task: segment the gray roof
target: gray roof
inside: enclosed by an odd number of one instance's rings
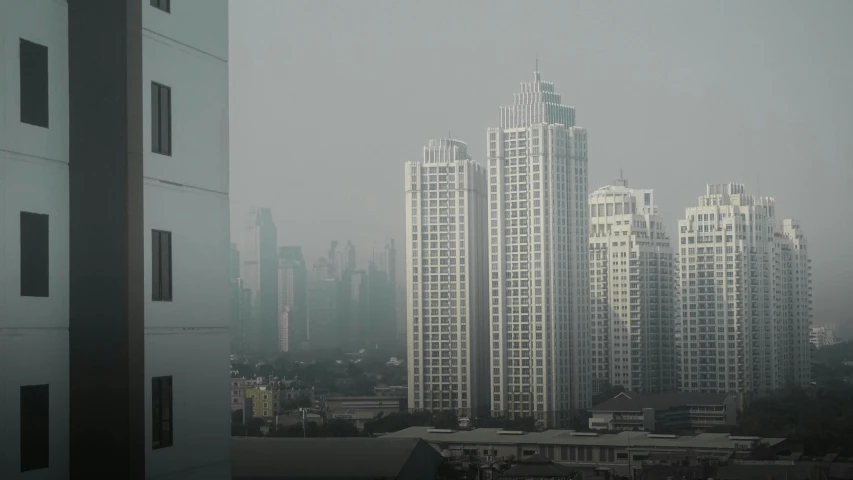
[[[591,408],[591,412],[632,411],[640,411],[645,408],[651,408],[657,410],[663,410],[680,406],[722,406],[730,394],[724,393],[673,392],[648,394],[632,392],[624,392]]]
[[[426,455],[438,464],[442,461],[441,455],[425,442],[417,438],[394,439],[357,437],[335,438],[282,438],[236,437],[232,439],[232,478],[320,478],[324,479],[345,478],[396,478],[412,455]]]
[[[695,435],[671,436],[675,438],[661,438],[647,432],[634,431],[609,434],[578,434],[568,430],[549,430],[542,432],[533,432],[520,435],[498,433],[503,429],[491,428],[484,428],[443,433],[429,432],[433,427],[412,427],[384,435],[382,439],[395,438],[420,438],[432,443],[453,444],[531,445],[600,446],[661,449],[736,450],[738,445],[750,445],[751,439],[734,437],[724,433],[703,433]],[[785,438],[763,438],[762,440],[772,446],[783,442]]]

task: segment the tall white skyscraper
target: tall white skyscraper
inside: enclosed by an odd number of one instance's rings
[[[522,91],[514,95],[514,104],[501,108],[501,127],[488,129],[490,261],[490,303],[492,412],[516,416],[534,416],[548,426],[567,426],[575,411],[588,407],[591,401],[589,306],[587,154],[586,130],[574,125],[574,108],[563,104],[552,83],[541,81],[537,70],[533,82],[521,84]]]
[[[684,391],[743,393],[747,399],[790,384],[807,385],[810,377],[809,336],[811,312],[811,284],[806,242],[798,223],[792,219],[776,224],[774,198],[749,195],[742,184],[707,185],[706,194],[700,197],[697,206],[686,208],[686,218],[679,220],[679,288],[681,295],[681,386]]]
[[[598,393],[607,385],[622,385],[627,391],[648,392],[675,391],[674,286],[673,252],[654,198],[654,190],[629,189],[625,180],[618,180],[617,184],[600,188],[590,195],[590,232],[589,241],[590,265],[593,392]]]
[[[487,239],[486,170],[469,157],[466,143],[449,139],[431,140],[424,149],[422,162],[408,162],[405,167],[406,197],[406,238],[410,239],[406,251],[407,304],[408,382],[410,408],[416,409],[457,411],[460,416],[475,415],[488,408],[488,354]]]

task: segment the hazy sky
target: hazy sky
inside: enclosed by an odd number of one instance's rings
[[[281,244],[302,245],[310,261],[325,251],[331,239],[353,240],[362,263],[373,248],[392,238],[402,241],[404,226],[403,162],[421,159],[423,145],[431,138],[451,135],[468,143],[473,158],[483,161],[487,126],[498,126],[499,106],[509,104],[521,81],[531,81],[537,54],[543,81],[553,81],[565,104],[576,107],[577,124],[589,130],[590,191],[613,181],[622,166],[631,187],[654,188],[671,237],[676,238],[676,219],[704,193],[705,183],[744,182],[750,191],[776,197],[778,216],[800,218],[808,238],[813,266],[817,324],[853,318],[853,167],[853,1],[734,2],[482,1],[230,0],[231,189],[232,234],[238,242],[250,205],[272,207]]]

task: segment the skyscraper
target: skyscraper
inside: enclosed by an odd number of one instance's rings
[[[748,194],[743,184],[707,185],[705,195],[699,197],[697,206],[687,207],[684,219],[679,220],[679,288],[681,295],[681,386],[684,391],[742,393],[749,399],[790,384],[807,385],[810,377],[809,334],[811,311],[811,283],[806,241],[797,221],[788,219],[777,225],[774,198]]]
[[[286,311],[288,329],[286,337],[289,349],[300,345],[307,341],[307,275],[304,257],[300,246],[281,246],[279,250],[279,260],[278,281],[279,293],[278,298],[280,319]]]
[[[622,385],[627,391],[646,392],[663,392],[675,390],[674,321],[674,256],[664,224],[654,200],[654,190],[628,189],[626,181],[620,179],[617,184],[599,188],[590,195],[590,229],[589,244],[590,266],[593,394],[598,394],[606,385]]]
[[[405,169],[406,201],[406,257],[409,387],[409,407],[415,409],[438,410],[453,409],[460,415],[475,415],[488,409],[488,329],[486,206],[486,170],[469,157],[466,143],[449,139],[430,140],[424,149],[422,162],[407,162]]]
[[[0,1],[0,31],[3,35],[0,90],[0,231],[0,355],[8,365],[0,373],[0,479],[26,478],[225,479],[231,478],[229,419],[222,416],[222,386],[228,383],[229,324],[228,47],[228,4],[223,0],[193,3],[141,1]]]
[[[252,207],[250,210],[244,230],[244,242],[241,254],[241,277],[245,287],[251,291],[251,301],[253,313],[249,335],[249,348],[257,352],[274,353],[279,351],[279,326],[280,320],[278,300],[278,273],[279,267],[277,237],[277,230],[269,208]]]
[[[532,83],[523,83],[512,105],[500,108],[501,126],[487,130],[487,145],[489,169],[490,288],[492,359],[492,412],[519,416],[533,416],[548,426],[567,426],[575,411],[588,407],[591,401],[590,374],[589,288],[587,194],[587,132],[574,124],[574,108],[563,104],[552,83],[542,81],[537,70]]]

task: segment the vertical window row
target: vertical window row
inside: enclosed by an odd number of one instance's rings
[[[173,446],[173,401],[172,376],[152,377],[152,448],[156,449]]]
[[[151,122],[152,152],[164,155],[171,156],[172,152],[171,88],[152,81],[151,88]]]
[[[171,232],[156,230],[152,230],[152,300],[157,301],[172,301],[172,251]]]
[[[27,212],[20,212],[20,295],[28,297],[49,297],[49,215]]]
[[[150,5],[154,7],[167,13],[170,13],[170,0],[150,0]]]
[[[42,385],[20,386],[20,472],[33,470],[49,468],[49,385]]]
[[[45,128],[49,128],[49,99],[48,76],[48,47],[20,38],[19,51],[20,89],[20,122]]]

